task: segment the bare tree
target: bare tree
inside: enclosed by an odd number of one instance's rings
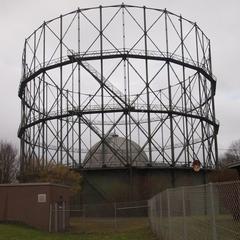
[[[233,161],[240,161],[240,139],[238,140],[237,140],[233,142],[232,143],[230,146],[230,147],[227,153],[229,156],[230,157],[231,157]]]
[[[230,165],[228,164],[234,163],[239,161],[240,163],[240,138],[239,140],[233,141],[229,147],[229,148],[226,152],[221,158],[222,165],[225,166]]]
[[[16,176],[18,169],[17,150],[11,143],[0,141],[0,183],[9,183],[13,182],[16,178]]]

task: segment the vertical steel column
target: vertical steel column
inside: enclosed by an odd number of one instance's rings
[[[147,109],[148,127],[148,136],[149,154],[149,160],[151,166],[152,164],[152,146],[151,141],[152,136],[151,131],[151,121],[150,108],[149,83],[148,66],[148,59],[147,57],[148,53],[147,38],[147,34],[146,17],[146,8],[144,5],[143,9],[144,19],[144,36],[145,54],[145,63],[146,77],[146,81],[147,99]]]
[[[164,141],[164,133],[163,124],[161,127],[161,140],[162,154],[163,163],[165,163],[165,156]],[[159,91],[159,97],[161,103],[162,101],[162,93],[160,89]],[[163,113],[161,113],[161,118],[160,118],[162,121],[163,117]]]
[[[193,118],[190,118],[190,131],[191,147],[193,160],[195,160],[195,151],[194,136],[194,125]],[[192,89],[194,88],[194,84],[192,84],[192,82],[189,76],[189,82],[190,82],[189,86],[190,92],[189,90],[190,106],[190,110],[191,112],[194,108],[194,106],[192,102]]]
[[[38,123],[38,140],[37,138],[38,142],[37,144],[38,146],[38,152],[37,157],[38,165],[41,165],[40,161],[41,157],[41,143],[40,139],[41,133],[41,123]],[[41,117],[41,82],[39,77],[38,84],[38,111],[39,109],[38,114],[38,119],[42,118]],[[44,27],[44,23],[42,26],[42,30]]]
[[[79,115],[78,118],[78,139],[79,157],[79,161],[78,163],[80,168],[82,165],[82,153],[81,155],[82,142],[81,137],[82,139],[81,123],[81,119]],[[78,106],[80,110],[81,104],[81,79],[80,64],[78,64]],[[80,54],[81,48],[80,42],[81,44],[80,37],[81,37],[80,32],[81,21],[80,16],[80,10],[78,7],[78,25],[77,29],[78,33],[78,43],[77,41],[78,47],[78,54]],[[73,117],[72,120],[73,122]]]
[[[48,145],[48,127],[46,123],[45,125],[45,129],[46,127],[45,132],[45,157],[46,165],[47,167],[48,157],[48,150],[49,152]],[[44,80],[44,84],[46,84],[45,97],[46,101],[45,102],[45,110],[47,115],[48,113],[48,85]]]
[[[174,147],[174,141],[173,128],[173,124],[172,107],[172,102],[171,85],[170,68],[170,64],[168,60],[167,62],[167,70],[168,88],[169,106],[169,112],[170,130],[171,148],[172,166],[173,168],[175,165]],[[165,25],[166,43],[166,50],[168,58],[169,56],[169,50],[168,33],[167,16],[168,13],[167,12],[165,8]],[[173,178],[173,184],[175,181]],[[174,183],[173,185],[174,187]]]
[[[26,112],[26,122],[28,122],[31,117],[31,93],[30,95],[31,89],[31,85],[32,87],[31,80],[26,86],[26,101],[30,106],[27,107]],[[31,170],[35,169],[34,168],[33,165],[31,165],[31,147],[32,146],[28,145],[28,151],[27,149],[28,157],[28,162],[29,166],[31,166]],[[27,138],[30,138],[32,133],[31,128],[29,129],[27,129],[27,135],[26,133]]]
[[[57,150],[56,156],[57,154],[57,164],[59,164],[59,121],[60,120],[56,119],[57,124],[56,137],[55,135],[56,140]],[[57,115],[59,115],[59,88],[57,88],[57,105],[56,103],[57,107],[56,105],[57,109]]]
[[[202,102],[202,78],[200,73],[198,71],[198,81],[199,95],[199,99],[200,113],[202,117],[203,115]],[[201,121],[201,131],[202,139],[201,143],[202,147],[203,161],[203,167],[207,166],[206,165],[205,152],[204,132],[204,126],[202,118]],[[199,68],[199,57],[198,44],[199,46],[198,39],[198,28],[196,22],[195,25],[195,37],[196,43],[195,41],[196,46],[197,60],[197,64]]]
[[[36,45],[36,31],[34,31],[34,49],[33,64],[34,70],[36,67],[36,50],[37,52]],[[34,109],[35,109],[36,109],[35,105],[36,93],[36,82],[34,77],[33,82],[33,88],[34,88],[33,92],[34,98],[33,98],[34,100],[33,105]],[[33,137],[32,135],[33,139],[32,140],[34,145],[35,145],[36,131],[35,131],[36,126],[34,124],[33,129]],[[36,116],[36,111],[34,110],[33,109],[33,116],[34,120]],[[32,148],[32,152],[36,153],[35,152],[36,149],[35,146],[33,150]],[[39,168],[39,166],[36,167]]]
[[[211,86],[212,102],[213,121],[215,125],[214,128],[214,139],[215,147],[214,145],[215,149],[215,164],[217,168],[219,167],[218,164],[218,152],[217,135],[216,124],[215,108],[215,104],[214,97],[213,93],[215,93],[215,89],[216,85],[215,87],[211,81]],[[209,60],[210,74],[212,77],[212,69],[211,52],[211,44],[209,39]]]
[[[43,89],[42,92],[42,98],[43,110],[42,110],[44,115],[42,117],[45,115],[45,70],[45,66],[46,56],[45,58],[46,50],[46,22],[44,22],[43,27],[43,66],[42,66],[44,70],[43,73],[42,80],[43,83],[42,84]],[[42,146],[42,162],[44,168],[46,166],[45,163],[44,148],[45,150],[45,122],[42,122],[42,143],[41,148]]]
[[[62,165],[63,161],[63,136],[62,132],[63,126],[62,119],[63,101],[63,79],[62,62],[63,55],[62,48],[63,47],[62,40],[63,36],[62,29],[62,15],[60,15],[60,48],[60,64],[61,62],[60,71],[60,117],[61,115],[60,122],[60,162]]]
[[[26,168],[25,163],[25,156],[24,145],[25,147],[24,137],[22,137],[20,141],[20,174],[21,176],[24,172]],[[23,100],[22,98],[22,102],[21,115],[23,116],[24,109],[23,104]],[[23,123],[22,121],[24,120],[21,120],[21,126],[19,127],[23,127]]]
[[[104,167],[105,163],[105,143],[103,139],[104,139],[105,132],[104,123],[104,95],[103,72],[103,36],[102,19],[102,8],[101,4],[99,8],[100,10],[100,59],[101,71],[100,69],[101,75],[101,87],[100,85],[101,91],[101,111],[102,129],[102,133],[101,137],[102,145],[102,164]]]
[[[140,139],[141,141],[140,136],[140,129],[139,125],[140,125],[139,121],[140,117],[139,116],[139,112],[137,112],[137,119],[138,127],[137,125],[138,133],[137,132],[138,140],[138,144],[139,146],[141,142]],[[137,107],[139,104],[139,96],[137,93]]]
[[[70,154],[69,143],[69,138],[70,132],[72,133],[71,140],[72,144],[71,145],[72,150],[71,152],[72,156],[71,157],[72,161],[72,165],[73,167],[76,162],[75,160],[75,156],[74,145],[75,145],[74,134],[75,121],[74,122],[73,115],[72,117],[68,117],[67,116],[67,121],[68,127],[67,134],[68,140],[67,138],[68,144],[67,149],[68,165],[69,167],[69,158]],[[72,97],[71,101],[72,100],[71,104],[73,105],[74,101],[75,88],[74,87],[74,72],[75,70],[72,62],[72,85],[71,87]],[[70,95],[69,97],[69,92],[67,89],[67,113],[69,109],[68,104],[69,106],[69,101]],[[69,129],[69,119],[71,118],[72,122],[72,123]],[[79,137],[76,138],[79,140]]]
[[[21,138],[20,145],[20,173],[23,174],[26,169],[25,162],[26,162],[25,149],[25,136],[24,136]],[[24,88],[21,98],[21,124],[20,128],[21,128],[26,125],[25,120],[25,105],[24,101],[25,95],[25,90]],[[22,67],[23,69],[21,82],[22,80],[23,82],[26,74],[26,49],[27,41],[25,38],[24,47],[22,58]],[[24,135],[25,135],[25,130],[23,134]]]
[[[130,90],[130,75],[129,62],[126,63],[128,63],[127,66],[127,75],[128,91],[128,100],[129,100],[128,104],[131,108]],[[131,112],[129,112],[128,116],[129,116],[128,120],[129,124],[129,140],[131,144],[132,138],[132,132],[131,121],[132,121],[130,116]],[[132,167],[132,146],[130,143],[130,164]],[[139,113],[137,113],[138,115],[138,122],[139,120]],[[138,141],[138,145],[140,145],[140,141]],[[139,131],[139,126],[138,128],[138,133]],[[134,152],[134,149],[133,150]]]
[[[185,163],[188,167],[190,165],[189,152],[189,137],[188,123],[187,116],[183,117],[183,124],[184,142],[184,148],[186,144],[186,150],[184,151],[185,159]],[[186,95],[187,97],[186,88],[186,78],[185,67],[183,64],[182,70],[183,88],[183,97],[184,111],[186,114],[187,110],[187,102]],[[185,59],[184,48],[184,43],[183,30],[182,17],[180,14],[180,31],[181,43],[181,47],[182,61],[184,64]]]
[[[206,163],[208,167],[210,162],[211,164],[212,147],[211,139],[208,138],[208,146],[206,162]],[[202,46],[201,46],[203,57],[202,57],[204,60],[204,64],[206,64],[205,48],[204,35],[202,31],[201,30],[202,36]],[[205,99],[208,99],[208,86],[206,78],[204,80],[204,89]],[[210,104],[208,100],[206,106],[207,118],[211,117],[210,116],[209,114],[210,112]],[[205,128],[206,134],[207,136],[211,136],[209,124],[207,124]]]
[[[129,74],[129,62],[126,67],[126,57],[124,60],[124,79],[125,107],[125,108],[129,109],[125,112],[125,127],[126,155],[126,161],[128,166],[129,164],[129,200],[131,201],[133,197],[133,191],[134,193],[133,186],[133,171],[132,166],[133,164],[132,157],[131,132],[131,119],[130,115],[131,113],[130,106],[131,108],[130,97],[130,93]],[[125,20],[125,12],[124,8],[125,8],[124,4],[122,4],[122,25],[123,33],[122,31],[123,41],[123,49],[125,53],[126,47],[126,39]],[[129,142],[128,137],[130,137],[130,141]],[[130,156],[129,154],[130,151]]]
[[[93,148],[92,147],[92,132],[89,128],[89,149]],[[88,96],[90,101],[89,104],[89,108],[92,109],[91,100],[90,100],[92,95],[90,93]],[[89,120],[90,124],[92,122],[92,118],[90,113],[89,115]]]
[[[130,112],[129,106],[130,107],[128,100],[129,98],[128,92],[129,94],[129,86],[127,77],[126,62],[126,58],[124,58],[124,64],[123,68],[124,74],[124,91],[125,109],[127,109],[125,112],[125,137],[126,155],[126,161],[128,165],[131,165],[131,157],[129,163],[129,156],[128,151],[129,153],[129,146],[131,149],[131,145],[128,144],[128,119]],[[124,10],[124,6],[123,3],[121,7],[122,9],[122,28],[123,46],[123,50],[125,53],[125,47],[126,49],[125,42],[125,21]]]
[[[70,155],[69,146],[69,117],[66,118],[66,123],[67,127],[66,125],[67,131],[67,140],[66,138],[67,144],[67,166],[69,166],[69,153]],[[69,91],[67,88],[66,95],[67,95],[66,98],[66,104],[67,112],[69,111],[68,107],[69,95]],[[74,148],[73,143],[72,141],[72,148]]]

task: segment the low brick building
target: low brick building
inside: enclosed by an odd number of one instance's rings
[[[34,227],[42,230],[51,231],[65,231],[69,224],[69,216],[65,210],[69,208],[69,199],[71,194],[70,190],[68,186],[61,185],[48,183],[25,183],[23,184],[0,184],[0,221],[9,221],[20,222]]]

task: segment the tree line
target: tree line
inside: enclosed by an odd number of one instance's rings
[[[20,160],[17,149],[11,143],[4,141],[0,141],[0,184],[5,184],[17,182],[49,182],[59,184],[69,185],[74,193],[80,191],[82,179],[79,173],[76,172],[63,165],[53,164],[52,163],[45,166],[38,166],[38,168],[34,168],[33,166],[27,166],[27,171],[20,173]],[[38,161],[35,158],[33,162]]]
[[[17,149],[10,143],[4,141],[0,141],[0,182],[1,184],[6,183],[10,183],[15,181],[18,173],[19,171],[19,161],[17,157]]]

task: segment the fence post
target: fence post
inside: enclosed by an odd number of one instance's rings
[[[52,204],[50,204],[49,207],[49,232],[53,231],[52,230]]]
[[[162,195],[160,192],[159,197],[159,219],[158,223],[159,235],[160,238],[160,232],[161,232],[160,228],[162,220],[163,213],[161,212],[163,211],[162,208]]]
[[[85,218],[86,216],[86,209],[85,204],[83,204],[82,209],[82,217]]]
[[[148,209],[147,207],[148,215],[148,219],[151,230],[152,228],[151,214],[151,199],[150,199],[147,201],[148,205]]]
[[[187,240],[187,231],[186,216],[186,212],[185,197],[185,189],[186,188],[182,187],[182,201],[183,217],[183,224],[184,230],[183,228],[184,232],[184,240]]]
[[[213,238],[211,239],[216,240],[217,240],[216,222],[215,208],[214,197],[213,184],[211,183],[209,183],[210,192],[210,196],[211,210],[212,226],[212,236]]]
[[[171,208],[170,203],[169,189],[166,190],[167,195],[167,199],[168,213],[168,223],[169,227],[168,225],[169,234],[169,238],[170,240],[172,239],[171,235],[172,237],[171,229],[172,231],[171,227],[172,229],[171,224],[171,211],[170,206]]]
[[[160,193],[160,216],[161,220],[163,216],[163,212],[162,201],[162,193]]]
[[[158,215],[157,210],[158,197],[156,195],[154,203],[154,226],[156,234],[158,234],[158,230],[157,219]]]
[[[58,205],[56,202],[54,208],[54,213],[55,227],[55,232],[58,232]]]
[[[116,201],[114,204],[114,225],[116,231],[117,228],[117,210]]]
[[[66,211],[65,206],[65,201],[63,201],[62,206],[62,227],[64,232],[66,227],[65,221],[66,219],[65,220],[66,216],[66,212],[64,211]]]

